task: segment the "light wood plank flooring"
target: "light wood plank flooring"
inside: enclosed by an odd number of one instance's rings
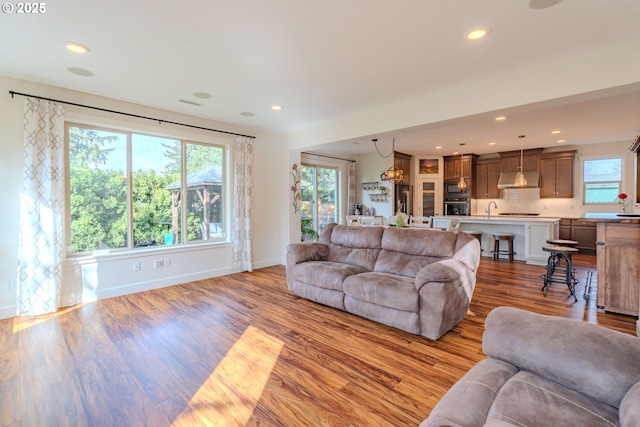
[[[541,294],[543,268],[516,262],[482,260],[470,313],[459,326],[435,342],[298,298],[287,291],[283,265],[120,297],[66,309],[49,316],[0,320],[0,426],[367,426],[414,426],[420,423],[450,386],[483,356],[481,345],[484,319],[492,307],[508,305],[541,313],[581,319],[634,335],[636,317],[595,312],[596,279],[587,302],[582,298],[587,270],[595,270],[595,257],[577,255],[573,262],[579,269],[578,302],[573,301],[564,285],[554,284],[547,298]]]

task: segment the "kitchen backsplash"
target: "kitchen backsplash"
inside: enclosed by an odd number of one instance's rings
[[[575,218],[579,217],[586,212],[621,212],[620,206],[616,205],[601,205],[583,206],[580,195],[570,199],[564,198],[550,198],[540,199],[540,188],[532,188],[512,189],[503,189],[503,198],[501,199],[472,199],[471,206],[471,211],[472,215],[485,215],[487,206],[491,200],[494,200],[499,208],[492,207],[491,211],[492,215],[502,213],[537,213],[544,217],[558,217]],[[636,212],[640,207],[635,207]]]

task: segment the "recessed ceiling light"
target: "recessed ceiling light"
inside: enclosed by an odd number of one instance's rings
[[[204,92],[196,92],[192,94],[194,95],[192,96],[202,99],[208,99],[212,97],[212,95],[208,93]]]
[[[252,117],[256,115],[252,112],[242,112],[239,114],[245,117]]]
[[[493,142],[489,142],[488,145],[494,145],[497,143]]]
[[[79,76],[86,77],[93,77],[94,73],[88,70],[82,68],[74,67],[70,67],[66,69],[72,73]]]
[[[90,49],[86,46],[82,44],[76,42],[72,42],[68,41],[69,42],[65,42],[65,45],[66,49],[74,53],[81,54],[86,54],[90,52]]]
[[[559,134],[560,132],[560,130],[555,130],[550,133],[554,134]]]
[[[469,30],[465,33],[465,37],[469,40],[475,40],[480,39],[484,37],[489,33],[490,29],[487,27],[476,27]]]
[[[556,143],[563,143],[567,141],[565,139],[561,139],[556,141],[558,142]]]
[[[435,149],[442,149],[442,146],[436,146]]]
[[[496,122],[497,121],[501,121],[506,120],[506,116],[497,116],[499,117],[495,117]]]
[[[279,111],[283,109],[284,108],[280,105],[272,105],[271,109],[275,111]]]

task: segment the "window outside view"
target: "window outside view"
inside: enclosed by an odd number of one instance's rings
[[[223,171],[224,147],[125,132],[95,129],[68,125],[70,227],[71,231],[70,252],[76,253],[107,249],[120,249],[179,244],[187,242],[222,239],[226,238],[223,203]],[[183,177],[183,156],[186,156],[186,181]],[[184,225],[182,220],[183,206],[186,207],[187,217]],[[181,199],[186,193],[186,201]]]
[[[611,158],[588,160],[583,161],[584,200],[584,204],[612,204],[618,202],[618,195],[621,191],[622,173],[622,158],[619,157],[615,158]]]
[[[305,234],[304,230],[310,230],[319,234],[326,225],[333,222],[337,222],[336,211],[338,180],[338,169],[315,166],[304,165],[300,168],[301,176],[301,190],[302,196],[301,215],[303,230],[303,238],[307,239],[314,240],[315,235],[311,232]]]

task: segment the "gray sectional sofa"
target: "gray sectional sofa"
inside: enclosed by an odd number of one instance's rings
[[[478,363],[450,388],[420,427],[539,426],[640,426],[640,338],[574,319],[546,316],[508,307],[497,307],[486,318],[482,347],[488,358]]]
[[[477,239],[467,234],[433,229],[350,226],[329,224],[323,230],[317,242],[302,242],[288,245],[286,253],[286,271],[288,288],[299,296],[385,324],[408,332],[435,340],[458,324],[466,315],[476,282],[476,272],[480,259],[480,247]]]

